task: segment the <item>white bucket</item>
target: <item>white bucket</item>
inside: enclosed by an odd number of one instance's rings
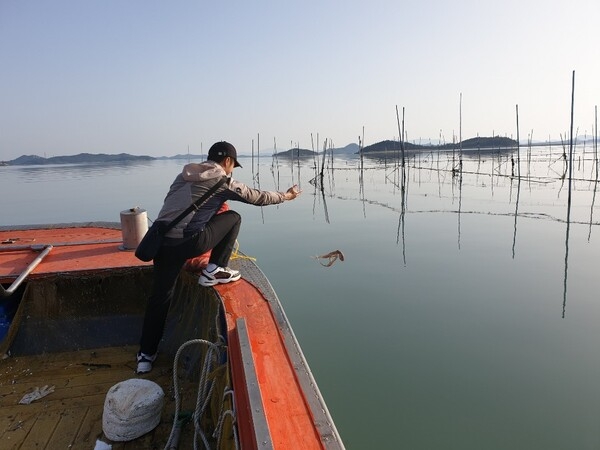
[[[120,215],[122,235],[123,243],[121,247],[122,250],[135,250],[146,233],[148,229],[147,211],[138,207],[134,207],[127,210],[121,211]]]

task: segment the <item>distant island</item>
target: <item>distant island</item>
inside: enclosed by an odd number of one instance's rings
[[[24,155],[10,161],[0,161],[0,165],[4,166],[9,165],[50,165],[73,164],[117,163],[122,162],[141,162],[168,159],[194,159],[205,158],[198,155],[178,155],[170,157],[162,157],[138,156],[125,153],[113,154],[101,154],[79,153],[81,154],[66,156],[58,156],[46,158],[35,155]]]
[[[274,157],[283,158],[292,158],[296,159],[311,158],[323,153],[297,147],[285,151],[279,152],[274,154]],[[353,143],[341,148],[326,149],[328,153],[333,152],[334,155],[338,156],[349,155],[353,155],[359,153],[359,148],[358,144]]]
[[[427,150],[446,151],[461,148],[465,150],[495,150],[497,149],[510,150],[517,147],[517,141],[506,137],[495,136],[497,137],[477,137],[468,139],[458,143],[450,143],[434,145],[433,144],[425,145],[420,145],[407,142],[403,143],[404,150],[411,152]],[[398,152],[403,149],[399,141],[386,140],[363,148],[363,154],[368,154],[392,152]]]
[[[460,143],[420,145],[408,142],[401,143],[398,141],[386,140],[364,147],[362,151],[364,155],[372,155],[390,152],[400,152],[403,146],[405,151],[414,152],[429,150],[444,151],[461,148],[466,150],[470,149],[493,150],[499,149],[506,150],[510,150],[517,147],[517,141],[506,137],[495,136],[497,137],[476,137],[465,140]],[[276,153],[275,156],[283,158],[305,158],[314,157],[323,152],[316,152],[311,150],[298,148],[293,148],[282,152]],[[334,155],[354,155],[359,154],[361,148],[356,144],[349,144],[348,146],[341,148],[328,149],[327,152],[332,151]]]
[[[183,154],[167,157],[138,156],[125,153],[113,154],[99,154],[81,153],[76,155],[66,156],[58,156],[46,158],[35,155],[24,155],[10,161],[0,161],[0,166],[29,165],[77,164],[112,163],[125,162],[141,162],[168,159],[185,159],[202,160],[206,156]],[[444,151],[461,148],[467,150],[493,150],[497,149],[510,150],[517,147],[517,142],[511,138],[497,136],[495,137],[476,137],[465,140],[460,143],[456,143],[433,145],[422,145],[406,142],[402,144],[405,151],[414,152],[427,150]],[[398,153],[401,149],[400,141],[386,140],[362,148],[363,155],[373,155],[390,152]],[[281,158],[296,159],[314,158],[322,152],[299,148],[293,148],[282,152],[274,153],[273,157]],[[351,156],[359,154],[360,150],[359,146],[354,143],[341,148],[326,149],[328,153],[332,152],[336,156]]]

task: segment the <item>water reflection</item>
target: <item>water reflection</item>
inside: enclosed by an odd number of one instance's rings
[[[522,170],[515,162],[515,155],[509,151],[467,151],[458,155],[454,153],[407,153],[404,166],[398,155],[373,158],[359,154],[356,158],[347,160],[345,166],[334,167],[334,160],[325,146],[322,160],[298,165],[299,158],[291,162],[298,180],[302,179],[302,170],[312,172],[310,182],[314,189],[313,216],[318,203],[322,204],[325,223],[331,224],[329,198],[360,203],[362,218],[367,219],[367,206],[381,207],[399,213],[394,242],[401,250],[402,264],[407,267],[407,216],[419,214],[456,214],[456,239],[458,251],[462,249],[464,215],[480,215],[512,218],[512,240],[510,250],[513,261],[517,256],[520,242],[518,238],[522,220],[540,220],[566,224],[565,233],[562,318],[566,313],[568,282],[569,242],[572,225],[587,225],[587,240],[590,241],[592,228],[600,224],[593,219],[598,181],[598,158],[594,153],[592,173],[585,174],[585,163],[590,160],[590,154],[579,148],[579,164],[569,167],[565,150],[553,155],[552,147],[534,147],[530,140]],[[343,185],[340,192],[336,189],[335,177],[342,173],[349,182]],[[586,207],[589,216],[584,219],[581,212],[588,191],[592,202]],[[356,181],[357,195],[349,195],[348,189],[352,179]],[[567,179],[572,183],[563,201]],[[482,194],[489,181],[489,198]],[[381,185],[391,187],[387,192],[380,192]],[[521,245],[530,244],[524,241]]]
[[[122,174],[127,173],[133,170],[142,170],[155,164],[155,161],[120,161],[96,163],[74,164],[22,166],[1,166],[0,173],[6,173],[10,172],[16,175],[21,182],[32,183],[70,179],[78,179],[101,176],[108,173],[117,174]]]

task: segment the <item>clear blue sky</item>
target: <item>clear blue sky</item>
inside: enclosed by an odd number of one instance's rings
[[[65,155],[83,152],[165,155],[204,151],[216,140],[229,140],[245,154],[260,134],[260,149],[288,149],[292,143],[311,149],[311,134],[332,140],[339,147],[357,141],[364,127],[365,145],[398,137],[395,106],[405,107],[405,125],[409,141],[442,137],[447,141],[459,133],[459,100],[462,92],[462,137],[516,134],[515,105],[519,104],[521,141],[533,130],[533,139],[557,138],[569,130],[572,70],[576,72],[575,125],[580,135],[592,132],[595,105],[600,104],[600,1],[596,0],[456,0],[286,1],[0,0],[0,160],[12,159],[23,154]]]

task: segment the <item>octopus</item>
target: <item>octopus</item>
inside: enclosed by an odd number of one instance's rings
[[[321,255],[313,257],[318,260],[321,265],[325,267],[329,267],[333,265],[337,260],[344,261],[344,257],[343,253],[339,250],[335,250],[328,253]]]

